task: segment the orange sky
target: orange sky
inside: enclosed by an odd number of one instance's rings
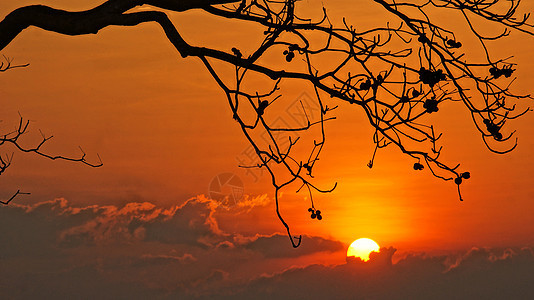
[[[67,37],[33,28],[24,31],[2,53],[20,63],[30,63],[30,67],[1,74],[0,87],[2,129],[15,125],[19,113],[32,121],[33,134],[38,134],[37,129],[55,136],[46,149],[50,152],[76,156],[78,145],[94,160],[99,153],[104,163],[104,167],[93,169],[72,163],[56,162],[16,153],[13,165],[0,180],[1,196],[5,197],[19,188],[31,192],[32,196],[17,198],[18,203],[32,203],[62,197],[80,205],[99,204],[121,205],[129,202],[148,201],[166,206],[182,203],[192,196],[207,193],[210,180],[221,172],[234,172],[244,180],[247,194],[257,195],[274,193],[265,175],[257,183],[239,167],[236,158],[249,146],[232,118],[225,97],[197,58],[182,59],[155,24],[146,24],[133,28],[107,28],[93,36]],[[372,132],[358,113],[338,112],[338,120],[327,124],[328,141],[319,166],[318,183],[326,187],[338,181],[338,188],[330,194],[316,196],[316,204],[326,216],[321,222],[310,220],[304,195],[283,198],[282,209],[295,234],[312,234],[336,239],[346,243],[363,236],[375,239],[381,246],[394,246],[403,251],[435,251],[483,246],[534,246],[534,228],[532,224],[534,189],[534,128],[531,115],[510,123],[518,132],[519,146],[513,153],[503,156],[489,153],[464,112],[458,112],[459,104],[449,104],[440,111],[438,124],[444,133],[445,159],[451,163],[460,162],[473,176],[463,187],[464,203],[458,201],[455,184],[439,181],[427,172],[417,173],[411,167],[413,163],[393,148],[379,152],[373,170],[366,167],[373,149]],[[242,28],[231,22],[220,22],[197,11],[170,15],[186,40],[196,45],[206,45],[227,50],[237,43],[243,50],[257,28]],[[520,92],[532,92],[534,62],[529,55],[534,52],[534,38],[513,34],[509,41],[498,45],[496,52],[514,56],[518,64],[516,89]],[[332,17],[357,15],[357,6],[351,1],[339,0],[326,3]],[[47,5],[67,9],[86,9],[102,1],[46,1]],[[27,0],[4,0],[0,5],[0,17],[17,7],[35,2]],[[266,231],[283,231],[272,206],[265,225]],[[309,87],[288,85],[288,98],[313,93]],[[381,16],[370,6],[370,13],[359,22],[377,21]],[[240,223],[254,228],[254,220],[242,214]],[[530,12],[534,9],[534,3],[524,3]]]

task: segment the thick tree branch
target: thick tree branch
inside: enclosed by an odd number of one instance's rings
[[[0,24],[0,50],[4,49],[19,33],[30,26],[67,35],[94,34],[108,26],[134,26],[147,22],[157,22],[182,57],[192,56],[200,58],[225,94],[233,116],[260,161],[243,167],[264,169],[270,174],[275,193],[277,213],[295,248],[300,244],[300,237],[292,235],[280,212],[278,192],[294,182],[309,193],[311,219],[321,220],[322,216],[312,200],[312,191],[327,193],[334,189],[321,190],[312,183],[312,172],[326,141],[324,122],[335,118],[326,115],[338,106],[325,103],[326,98],[347,102],[362,110],[374,132],[373,141],[375,148],[368,166],[372,168],[377,150],[392,145],[414,160],[413,170],[420,171],[427,167],[434,176],[455,183],[460,193],[460,184],[471,177],[470,172],[459,172],[459,166],[446,165],[440,157],[442,149],[438,144],[441,134],[435,132],[430,114],[436,114],[443,102],[458,101],[469,112],[488,149],[496,153],[505,153],[515,149],[516,142],[503,151],[495,150],[485,139],[492,139],[494,144],[512,140],[513,132],[503,134],[505,123],[526,113],[529,109],[516,108],[516,103],[509,101],[525,99],[530,96],[514,94],[510,89],[516,65],[505,59],[491,59],[486,42],[506,37],[511,29],[533,34],[534,26],[528,22],[528,15],[517,17],[516,10],[520,1],[512,1],[507,10],[498,5],[507,0],[450,0],[406,1],[368,0],[380,4],[387,15],[399,22],[399,26],[389,24],[362,31],[343,20],[343,26],[334,26],[323,7],[323,19],[314,21],[297,16],[294,9],[299,0],[109,0],[88,11],[69,12],[39,5],[23,7],[11,12]],[[234,19],[262,26],[264,39],[251,53],[243,53],[233,44],[222,50],[188,44],[163,10],[182,11],[197,8],[221,18]],[[305,124],[276,126],[270,104],[284,97],[278,92],[282,79],[300,79],[313,86],[315,103],[320,116],[313,117],[307,113],[308,109],[300,102]],[[466,32],[480,41],[479,51],[485,59],[472,61],[463,50],[461,38],[432,16],[432,10],[446,8],[464,17],[467,23]],[[314,137],[307,157],[296,156],[292,150],[301,137],[292,135],[313,127],[320,129],[318,138]],[[474,15],[504,27],[504,32],[496,37],[484,37],[470,19]],[[210,59],[226,62],[235,69],[235,76],[229,85],[210,65]],[[267,92],[261,87],[249,87],[243,83],[250,73],[259,73],[272,79],[272,87]],[[280,64],[271,65],[259,59],[267,53],[279,55]],[[137,12],[130,10],[141,5],[151,5],[157,9]],[[316,63],[332,55],[337,59],[327,66]],[[33,152],[54,159],[39,152],[39,148],[25,150],[19,147],[20,151]],[[237,3],[229,6],[211,6],[224,3]],[[315,42],[321,35],[324,42]]]
[[[137,6],[148,5],[175,11],[185,11],[190,9],[201,8],[216,4],[238,2],[234,0],[182,0],[178,1],[168,0],[109,0],[101,5],[89,10],[77,12],[71,12],[40,5],[35,5],[18,8],[6,16],[0,23],[0,50],[4,49],[17,35],[30,26],[34,26],[45,30],[67,35],[73,35],[96,34],[101,29],[111,25],[128,26],[134,26],[144,22],[154,21],[160,23],[171,41],[179,41],[176,30],[171,30],[168,26],[170,22],[164,12],[148,12],[125,14],[125,12]]]

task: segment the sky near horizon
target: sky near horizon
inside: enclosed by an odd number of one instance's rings
[[[532,270],[534,239],[534,125],[532,113],[507,124],[508,130],[517,129],[518,148],[505,156],[489,153],[460,103],[443,105],[436,122],[443,133],[444,159],[451,164],[460,163],[473,177],[462,185],[463,202],[459,202],[455,184],[434,178],[428,171],[414,172],[413,163],[394,148],[379,151],[373,169],[366,167],[374,148],[371,129],[358,111],[339,110],[335,121],[326,124],[327,144],[318,167],[317,184],[326,187],[339,183],[334,193],[313,196],[325,217],[320,222],[309,219],[307,195],[285,191],[280,207],[294,234],[303,234],[303,249],[294,252],[276,215],[268,176],[255,171],[254,175],[237,166],[250,148],[228,108],[225,97],[198,58],[182,59],[155,24],[145,24],[135,27],[102,29],[97,35],[68,37],[34,28],[27,29],[0,53],[28,66],[0,74],[1,132],[16,127],[19,114],[33,122],[25,143],[38,140],[40,130],[55,137],[46,145],[46,152],[76,156],[80,145],[92,161],[99,155],[104,163],[99,169],[15,152],[13,164],[0,179],[0,198],[5,199],[18,189],[32,194],[18,197],[9,207],[0,207],[1,243],[11,243],[0,256],[3,277],[17,272],[18,265],[36,269],[29,278],[40,281],[48,273],[68,282],[97,275],[101,288],[121,277],[117,294],[159,292],[166,296],[195,295],[196,291],[229,291],[236,285],[242,298],[264,289],[284,281],[280,291],[290,290],[290,283],[326,274],[339,278],[365,276],[366,272],[388,275],[361,288],[371,295],[384,283],[403,290],[386,279],[413,269],[419,280],[429,273],[436,279],[458,284],[462,275],[472,273],[474,280],[487,280],[478,267],[516,275]],[[257,28],[219,20],[199,11],[169,14],[185,40],[195,45],[206,45],[227,51],[237,44],[245,52],[249,43],[256,43]],[[519,93],[532,93],[534,37],[513,32],[507,42],[492,44],[497,55],[512,56],[517,65],[515,88]],[[383,270],[382,261],[391,268],[392,248],[379,255],[372,266],[345,263],[346,246],[359,237],[370,237],[383,247],[394,247],[401,255],[392,269]],[[243,181],[246,197],[237,205],[226,208],[207,198],[211,181],[220,173],[233,173]],[[339,21],[343,15],[358,27],[381,22],[385,15],[375,4],[363,10],[351,0],[325,1],[331,19]],[[314,95],[309,86],[283,82],[287,105]],[[68,10],[89,9],[102,1],[39,1],[39,3]],[[29,0],[5,0],[0,3],[0,19],[17,7],[37,3]],[[34,295],[20,279],[21,275],[3,284],[25,289],[26,296]],[[322,2],[309,0],[299,3],[311,12]],[[525,12],[533,12],[534,3],[523,3]],[[448,265],[447,275],[436,266]],[[140,282],[139,292],[129,286]],[[339,291],[350,293],[350,287],[344,286]],[[288,109],[283,117],[293,118]],[[73,263],[86,259],[87,265]],[[89,287],[71,283],[83,290]]]

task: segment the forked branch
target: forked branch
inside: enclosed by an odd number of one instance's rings
[[[257,155],[259,162],[246,168],[263,168],[269,173],[275,193],[277,215],[287,231],[293,246],[298,247],[301,239],[292,236],[287,223],[279,212],[279,190],[296,183],[309,194],[311,218],[319,220],[323,217],[314,204],[312,194],[330,192],[336,187],[323,189],[313,185],[314,172],[327,138],[325,123],[336,118],[331,115],[341,101],[364,113],[374,133],[372,138],[375,148],[368,166],[373,167],[377,150],[394,146],[414,162],[413,169],[418,171],[428,168],[435,177],[456,183],[459,192],[463,181],[470,178],[470,173],[459,170],[459,164],[450,164],[441,160],[442,147],[439,143],[441,135],[432,123],[432,118],[445,103],[456,102],[457,107],[471,115],[472,121],[490,151],[506,154],[517,146],[516,139],[506,126],[508,121],[520,117],[530,110],[529,95],[515,94],[511,88],[517,66],[508,59],[492,58],[488,42],[505,38],[512,30],[534,36],[534,28],[527,15],[518,16],[520,1],[504,1],[510,5],[504,10],[502,0],[408,0],[402,1],[368,0],[381,6],[390,20],[381,27],[363,31],[343,20],[341,25],[334,25],[323,7],[323,18],[313,20],[297,15],[297,6],[306,3],[295,0],[189,0],[185,1],[159,0],[110,0],[90,10],[79,12],[69,12],[44,6],[28,6],[13,11],[0,24],[0,51],[4,48],[25,28],[32,26],[67,35],[94,34],[108,26],[133,26],[147,22],[156,22],[182,57],[194,56],[200,59],[225,94],[232,116]],[[223,50],[194,45],[185,41],[165,13],[158,8],[178,12],[197,8],[222,19],[234,19],[263,28],[264,39],[249,53],[243,53],[237,44]],[[285,100],[280,85],[289,80],[301,80],[313,88],[314,101],[321,113],[313,118],[302,104],[303,125],[276,125],[275,103]],[[431,15],[434,10],[455,14],[467,21],[462,35],[458,35]],[[482,35],[472,20],[475,16],[501,27],[501,32],[493,36]],[[303,156],[293,150],[304,141],[294,133],[313,130],[317,134],[308,145],[309,151]],[[478,40],[477,57],[467,57],[461,37],[468,35]],[[222,78],[212,65],[212,61],[224,62],[234,70],[234,78]],[[270,85],[252,89],[245,83],[252,74],[261,74]],[[280,63],[268,65],[262,58],[269,54],[279,55]],[[155,9],[136,12],[131,10],[146,3]],[[324,58],[336,56],[328,66],[320,65]],[[43,155],[38,148],[20,150]],[[78,161],[85,163],[85,153]],[[323,41],[315,43],[321,36]]]

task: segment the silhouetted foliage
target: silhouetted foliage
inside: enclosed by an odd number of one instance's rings
[[[330,114],[338,107],[335,101],[348,103],[365,113],[368,123],[374,130],[373,141],[376,147],[368,166],[372,168],[377,150],[389,146],[396,147],[415,162],[412,168],[419,171],[428,168],[435,177],[456,183],[461,201],[460,186],[462,181],[470,178],[470,172],[459,172],[459,165],[451,165],[439,159],[442,149],[436,144],[442,135],[436,133],[430,117],[438,112],[445,102],[457,101],[469,113],[487,148],[494,153],[507,153],[518,145],[512,133],[504,133],[505,123],[526,113],[529,109],[517,110],[514,101],[531,97],[514,93],[509,89],[516,66],[507,59],[494,59],[489,51],[488,42],[506,37],[513,29],[533,36],[533,26],[527,22],[529,15],[516,16],[520,1],[482,0],[407,0],[403,1],[369,0],[381,6],[390,19],[384,26],[362,31],[343,20],[343,26],[334,26],[323,7],[323,18],[314,21],[297,15],[295,8],[308,2],[293,0],[182,0],[109,0],[99,6],[81,13],[58,10],[44,6],[22,7],[9,14],[0,24],[0,51],[25,28],[33,26],[68,35],[94,34],[106,26],[133,26],[146,22],[156,22],[162,27],[168,39],[183,57],[198,57],[224,92],[233,117],[258,156],[260,163],[246,168],[265,168],[270,175],[275,191],[276,211],[294,247],[299,247],[301,236],[294,237],[279,211],[279,191],[290,184],[298,183],[309,192],[311,218],[321,220],[323,215],[314,206],[312,192],[330,192],[336,187],[321,189],[312,183],[314,168],[326,142],[325,122],[336,118]],[[193,45],[184,40],[162,9],[180,12],[195,8],[220,18],[235,19],[264,27],[263,41],[248,54],[236,46],[223,50]],[[267,116],[272,104],[282,96],[279,90],[282,80],[303,80],[313,87],[315,100],[320,108],[319,120],[311,120],[306,114],[307,124],[300,127],[277,127]],[[317,126],[321,134],[310,146],[309,155],[304,159],[297,158],[292,151],[300,138],[280,134],[306,131]],[[455,14],[467,22],[463,33],[458,36],[433,18],[430,12],[436,10]],[[469,35],[479,42],[478,52],[482,58],[467,59],[460,36]],[[264,74],[272,84],[269,88],[245,88],[244,81],[251,74]],[[235,67],[235,78],[222,78],[213,66],[214,61],[224,62]],[[476,24],[493,24],[503,30],[495,36],[485,36]],[[283,60],[280,65],[266,65],[260,58],[277,52]],[[333,53],[338,61],[327,68],[318,66],[317,61]],[[254,133],[259,131],[266,134],[269,143],[260,142]],[[154,9],[139,11],[130,10],[145,3]],[[313,43],[321,35],[324,43]],[[256,113],[252,118],[246,111],[251,109]],[[366,5],[360,1],[353,5]],[[335,103],[328,107],[327,101]],[[500,143],[505,149],[498,149]]]

